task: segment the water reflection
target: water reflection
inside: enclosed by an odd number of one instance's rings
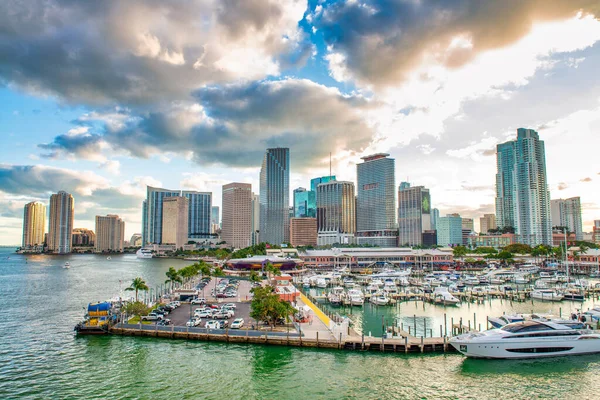
[[[465,358],[460,366],[460,373],[466,375],[478,375],[476,376],[506,374],[517,375],[522,377],[533,376],[538,376],[550,373],[557,375],[578,373],[587,371],[591,368],[597,368],[600,364],[600,355],[585,355],[583,356],[560,357],[526,360],[494,360]]]

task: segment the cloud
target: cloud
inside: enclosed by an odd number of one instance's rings
[[[592,178],[588,177],[580,179],[580,182],[591,182],[592,180]]]
[[[536,0],[513,2],[510,6],[494,0],[481,1],[463,0],[448,2],[425,2],[381,0],[357,1],[335,2],[327,5],[321,18],[316,18],[315,26],[322,31],[329,50],[329,59],[332,75],[337,79],[346,79],[350,76],[363,83],[381,86],[402,82],[408,78],[411,72],[424,63],[450,69],[461,67],[472,61],[476,56],[490,50],[501,48],[515,43],[529,33],[535,24],[546,21],[565,20],[576,16],[581,12],[599,15],[600,7],[595,0],[575,0],[571,1],[551,0],[540,1]]]
[[[0,81],[18,86],[30,92],[54,95],[68,102],[102,105],[159,103],[188,96],[190,91],[203,85],[247,79],[260,79],[268,75],[278,75],[282,64],[288,64],[294,59],[301,63],[307,50],[307,37],[298,26],[306,9],[306,0],[226,0],[126,1],[82,2],[37,0],[28,2],[0,2],[0,24],[3,28],[0,40]]]
[[[246,82],[200,89],[193,94],[198,103],[177,103],[163,111],[132,114],[119,118],[117,123],[108,123],[104,114],[86,115],[85,123],[104,123],[103,134],[63,135],[56,137],[52,143],[39,146],[52,152],[45,156],[52,157],[67,154],[92,160],[104,146],[142,158],[169,153],[184,155],[191,154],[191,159],[202,165],[218,164],[240,167],[257,166],[261,161],[266,147],[292,147],[291,161],[294,168],[306,168],[325,163],[330,151],[360,153],[370,144],[375,129],[366,121],[373,106],[369,100],[357,94],[346,95],[337,90],[308,81],[289,78],[275,81]]]
[[[564,190],[570,187],[569,186],[567,183],[563,182],[559,182],[557,188],[560,191]]]

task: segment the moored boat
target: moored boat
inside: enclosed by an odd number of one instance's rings
[[[153,254],[151,250],[142,248],[138,250],[137,249],[136,256],[137,258],[142,259],[148,259],[153,258]]]
[[[531,292],[531,298],[539,300],[548,301],[562,301],[564,297],[560,292],[559,294],[556,290],[550,289],[536,289]]]
[[[100,303],[92,303],[88,304],[87,312],[84,320],[75,326],[74,331],[79,335],[90,335],[107,334],[110,321],[113,317],[112,312],[112,304],[109,302],[102,302]]]

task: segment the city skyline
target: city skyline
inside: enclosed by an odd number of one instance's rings
[[[495,146],[513,139],[517,127],[537,130],[546,147],[546,168],[551,199],[581,198],[583,232],[591,232],[594,219],[600,218],[599,168],[593,163],[600,140],[600,86],[596,85],[600,61],[600,22],[586,2],[522,4],[501,11],[497,2],[489,2],[477,12],[463,9],[460,2],[440,3],[421,10],[418,2],[384,3],[366,0],[363,8],[357,2],[283,1],[264,11],[252,3],[240,14],[227,9],[235,3],[206,2],[150,8],[136,2],[74,5],[48,2],[37,12],[20,12],[8,3],[0,5],[2,15],[12,15],[14,28],[8,31],[0,68],[1,89],[0,132],[0,244],[18,245],[22,240],[23,206],[37,200],[49,207],[49,195],[64,190],[75,197],[75,227],[94,229],[96,215],[118,214],[125,222],[125,238],[142,231],[142,202],[146,196],[146,185],[212,193],[212,205],[221,205],[221,186],[230,182],[249,183],[258,194],[260,164],[266,147],[290,147],[291,157],[289,188],[309,187],[310,179],[331,174],[341,181],[357,182],[355,165],[366,155],[384,152],[396,159],[395,180],[429,188],[441,215],[452,213],[474,219],[477,231],[480,216],[494,212]],[[196,15],[207,23],[199,30],[194,18],[176,18],[181,15]],[[117,15],[132,20],[130,24],[118,23]],[[389,38],[382,47],[373,38]],[[447,16],[443,21],[431,17],[440,13]],[[84,33],[95,28],[97,36]]]

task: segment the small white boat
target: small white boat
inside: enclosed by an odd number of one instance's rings
[[[327,288],[327,280],[323,278],[317,278],[316,281],[316,287],[319,288]]]
[[[460,302],[460,300],[451,294],[446,287],[436,287],[433,293],[434,302],[437,304],[446,305],[458,305]]]
[[[376,305],[386,305],[388,304],[390,300],[389,299],[384,293],[380,292],[375,294],[370,298],[371,303],[375,304]]]
[[[548,301],[562,301],[564,297],[563,295],[552,289],[536,289],[531,292],[531,298],[539,300]]]
[[[70,269],[70,264],[67,260],[63,266],[64,269]]]
[[[354,306],[362,306],[364,303],[364,297],[361,291],[357,289],[350,289],[347,293],[347,297],[349,300],[351,305]]]
[[[111,256],[109,256],[108,255],[107,260],[112,260]]]
[[[505,281],[503,279],[499,278],[492,278],[488,281],[492,284],[495,285],[501,285],[505,283]]]
[[[139,249],[136,253],[136,257],[140,259],[148,259],[153,258],[152,250],[146,249]]]
[[[516,276],[514,282],[517,284],[527,284],[531,281],[530,280],[523,276]]]
[[[410,283],[406,277],[401,277],[396,280],[396,281],[399,286],[405,287],[410,286]]]

